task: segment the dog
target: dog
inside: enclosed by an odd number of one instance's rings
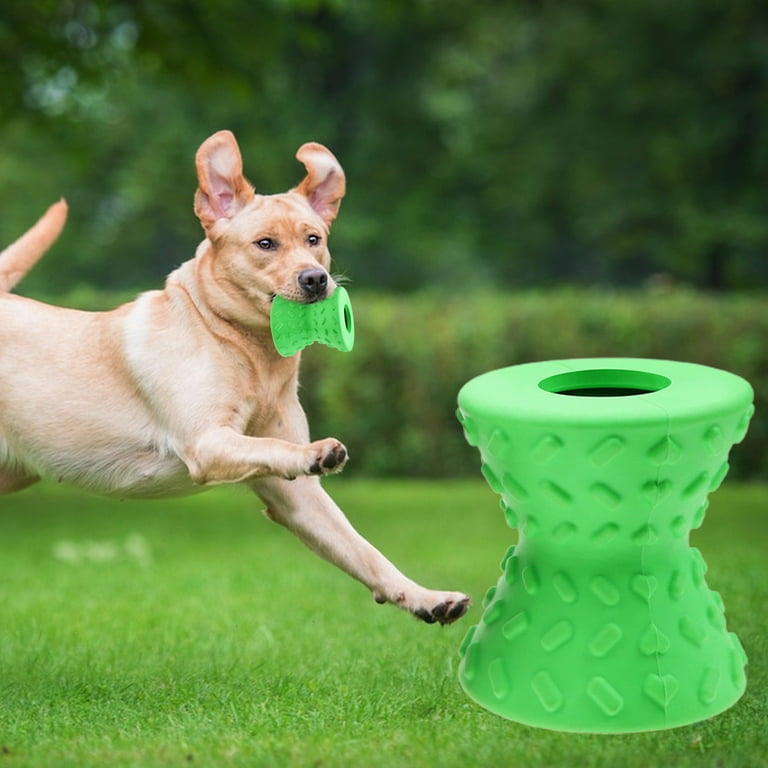
[[[66,202],[59,201],[27,232],[0,254],[0,494],[18,491],[47,476],[102,495],[123,498],[158,498],[188,494],[220,484],[245,483],[263,500],[267,517],[289,529],[315,552],[367,586],[377,603],[392,603],[428,623],[449,624],[464,615],[471,601],[463,592],[427,590],[404,575],[356,531],[322,486],[319,477],[339,472],[347,461],[347,448],[333,437],[310,442],[308,424],[297,394],[300,353],[284,358],[277,353],[270,332],[270,309],[275,296],[306,303],[323,300],[334,292],[327,238],[345,192],[345,175],[334,154],[318,143],[303,144],[295,156],[306,168],[306,178],[285,194],[259,195],[244,176],[240,150],[233,133],[221,130],[204,141],[195,155],[198,184],[193,207],[206,235],[195,254],[167,277],[164,288],[140,294],[135,301],[106,312],[87,312],[51,306],[9,292],[61,233],[67,214]]]

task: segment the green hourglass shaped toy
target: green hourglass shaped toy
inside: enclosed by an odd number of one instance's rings
[[[688,724],[713,716],[735,703],[744,691],[746,656],[736,635],[727,630],[722,599],[705,584],[706,565],[700,552],[689,545],[689,531],[702,525],[710,493],[720,485],[728,469],[727,456],[733,444],[743,440],[753,411],[751,386],[738,376],[709,367],[670,361],[608,358],[554,361],[521,365],[489,372],[468,382],[459,392],[459,415],[468,443],[480,449],[483,475],[500,498],[508,524],[518,529],[519,541],[505,554],[498,584],[487,592],[481,621],[469,630],[462,645],[459,679],[467,694],[484,707],[515,722],[565,731],[616,733],[655,730]]]
[[[273,341],[278,352],[285,357],[291,356],[310,344],[317,342],[345,351],[351,351],[354,344],[354,323],[351,305],[348,293],[342,286],[337,286],[329,297],[321,301],[310,303],[290,301],[280,296],[274,298],[271,311],[270,322]]]

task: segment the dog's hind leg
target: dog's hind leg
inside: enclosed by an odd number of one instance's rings
[[[267,505],[266,516],[292,531],[312,550],[367,586],[378,603],[389,602],[408,611],[428,623],[449,624],[464,615],[470,603],[469,597],[462,593],[430,590],[420,586],[404,575],[354,529],[343,513],[314,477],[300,477],[292,481],[271,477],[252,481],[251,485]]]

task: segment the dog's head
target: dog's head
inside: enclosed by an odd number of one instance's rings
[[[206,140],[197,151],[196,162],[199,186],[195,196],[195,210],[210,243],[207,253],[212,277],[220,288],[240,306],[245,299],[256,316],[268,317],[272,300],[277,294],[290,300],[306,303],[322,300],[332,293],[336,285],[329,272],[331,258],[327,245],[329,229],[338,212],[345,189],[345,176],[340,164],[328,149],[317,143],[304,144],[295,155],[305,166],[307,175],[299,185],[288,192],[274,195],[258,195],[243,175],[242,159],[236,140],[230,131],[220,131]]]

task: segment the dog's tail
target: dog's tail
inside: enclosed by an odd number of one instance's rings
[[[26,274],[35,264],[55,241],[65,225],[68,209],[65,200],[61,199],[50,207],[36,223],[19,238],[0,253],[0,293],[10,291]]]

